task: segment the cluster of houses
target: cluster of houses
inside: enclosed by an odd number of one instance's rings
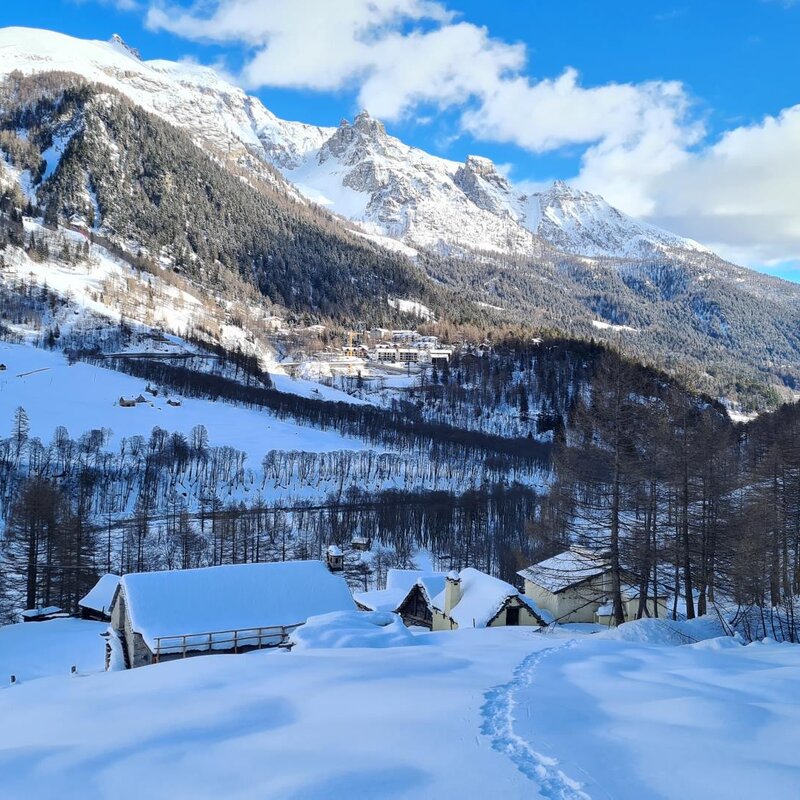
[[[506,626],[544,626],[556,623],[591,622],[611,625],[610,590],[610,566],[604,554],[576,547],[520,571],[523,589],[473,568],[444,572],[389,569],[385,589],[352,594],[341,574],[344,553],[333,545],[327,551],[327,563],[311,560],[217,566],[197,569],[128,574],[124,576],[105,575],[79,603],[82,617],[110,622],[106,634],[106,666],[129,668],[206,653],[238,653],[261,648],[288,646],[291,633],[313,616],[342,611],[391,611],[397,613],[407,626],[435,631]],[[639,595],[635,587],[625,585],[623,595],[626,620],[639,614]],[[652,616],[667,616],[667,597],[648,597],[643,613]]]
[[[396,330],[376,328],[369,331],[353,331],[348,334],[348,343],[342,349],[343,354],[348,357],[362,358],[384,364],[420,364],[427,363],[440,368],[449,364],[453,352],[452,348],[442,346],[437,336],[424,336],[413,330]]]

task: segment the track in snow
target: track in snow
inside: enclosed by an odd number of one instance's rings
[[[514,711],[517,706],[516,697],[517,693],[532,683],[535,673],[540,662],[548,656],[566,647],[574,646],[575,642],[570,641],[564,645],[533,653],[526,657],[516,668],[511,681],[488,690],[481,711],[483,718],[481,732],[490,739],[494,749],[507,755],[516,765],[521,772],[539,785],[542,796],[551,800],[591,800],[590,795],[583,791],[581,783],[569,777],[559,768],[557,759],[535,751],[528,742],[514,731]]]

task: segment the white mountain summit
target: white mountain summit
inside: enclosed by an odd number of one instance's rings
[[[518,254],[537,254],[537,237],[566,252],[582,255],[637,258],[666,250],[703,250],[697,243],[636,220],[613,208],[600,196],[572,188],[558,180],[546,191],[529,195],[517,190],[489,159],[470,154],[463,164],[433,156],[387,134],[383,125],[363,110],[351,124],[344,119],[337,129],[314,128],[311,136],[307,126],[284,122],[278,137],[275,128],[260,136],[269,160],[308,198],[364,225],[368,229],[415,246],[439,250],[466,249]]]
[[[698,250],[699,244],[635,220],[610,206],[601,197],[576,190],[559,181],[545,192],[527,195],[516,189],[489,159],[469,155],[464,163],[443,159],[406,144],[387,133],[383,125],[364,110],[351,123],[345,120],[337,127],[320,127],[279,119],[258,100],[221,78],[214,70],[193,64],[158,60],[146,62],[116,34],[109,42],[83,40],[48,31],[20,28],[0,29],[0,75],[17,69],[27,74],[56,70],[77,73],[91,81],[114,87],[139,105],[190,131],[194,138],[219,152],[252,165],[265,162],[275,167],[306,198],[358,223],[367,233],[395,239],[413,248],[428,248],[441,253],[469,250],[536,256],[542,249],[541,239],[566,252],[587,256],[638,257],[667,250]]]

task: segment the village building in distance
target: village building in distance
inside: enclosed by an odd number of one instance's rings
[[[593,549],[573,545],[570,549],[520,571],[518,575],[524,580],[524,593],[540,608],[550,613],[559,624],[581,622],[611,624],[613,619],[613,611],[610,604],[611,596],[611,565],[606,554]],[[637,586],[623,582],[622,591],[623,608],[626,622],[635,619],[639,608],[639,591]],[[657,598],[647,597],[644,613],[649,616],[667,617],[668,613],[666,593],[657,592]]]
[[[543,626],[551,621],[549,614],[539,609],[535,603],[510,584],[473,568],[467,568],[458,572],[451,572],[446,575],[424,575],[419,578],[396,609],[407,625],[425,627],[435,631],[471,628],[510,626]]]

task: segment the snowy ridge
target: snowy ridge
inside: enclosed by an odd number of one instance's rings
[[[387,134],[383,125],[363,111],[350,123],[345,119],[319,147],[311,147],[314,138],[291,123],[271,129],[269,141],[263,140],[268,158],[307,198],[363,225],[367,230],[398,239],[412,247],[426,248],[443,253],[465,249],[532,256],[541,252],[543,241],[567,253],[596,257],[638,258],[656,253],[707,250],[697,243],[636,220],[613,208],[600,196],[576,190],[559,180],[542,193],[526,194],[516,189],[489,159],[470,154],[463,164],[433,156]],[[299,158],[298,137],[306,150]],[[324,136],[330,129],[316,129],[314,134]]]
[[[28,74],[49,71],[71,72],[116,89],[140,106],[189,131],[197,142],[237,158],[296,197],[302,196],[358,223],[364,231],[385,245],[385,236],[411,248],[423,248],[446,254],[468,250],[527,256],[539,255],[545,243],[569,253],[594,257],[640,258],[649,254],[704,250],[699,244],[630,218],[597,196],[573,189],[559,181],[543,193],[527,194],[514,187],[489,159],[470,154],[463,164],[437,157],[387,134],[383,125],[365,111],[335,127],[322,127],[279,119],[258,100],[225,80],[213,69],[191,63],[160,60],[145,61],[116,35],[108,42],[78,39],[54,32],[22,28],[0,29],[0,75],[16,70]],[[258,167],[267,163],[279,170],[290,183],[284,183],[273,173]]]
[[[18,70],[26,75],[54,71],[77,74],[89,81],[113,88],[141,107],[190,132],[197,143],[246,162],[254,169],[266,161],[257,130],[275,127],[281,129],[288,148],[293,124],[280,122],[256,99],[222,79],[213,69],[190,63],[180,63],[160,60],[144,61],[116,35],[110,42],[79,39],[50,31],[12,27],[0,29],[0,76]],[[259,170],[259,178],[275,181],[281,180],[268,170]],[[311,126],[298,126],[299,132]],[[281,181],[281,188],[291,188]]]
[[[556,181],[551,188],[540,194],[531,196],[530,200],[538,203],[538,217],[535,228],[536,232],[560,250],[590,256],[613,256],[631,258],[642,257],[657,251],[682,250],[711,252],[706,248],[692,240],[680,237],[648,224],[634,219],[611,206],[600,196],[572,188],[562,181]]]

